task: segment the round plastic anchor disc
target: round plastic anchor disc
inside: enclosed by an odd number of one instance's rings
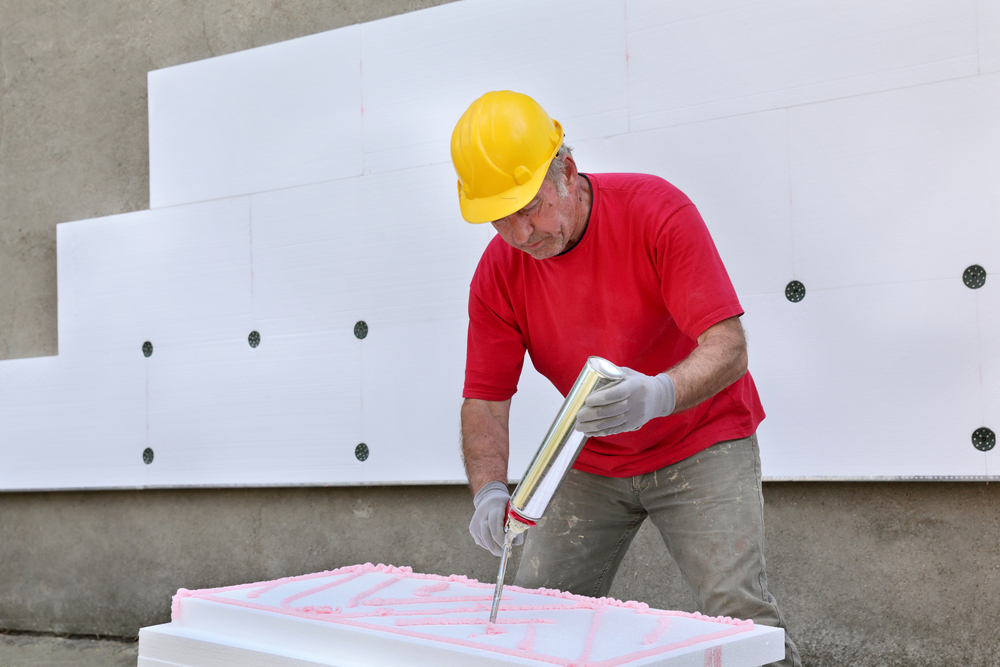
[[[996,442],[996,435],[990,428],[982,427],[975,430],[972,435],[972,443],[975,448],[984,452],[992,450],[995,446]]]
[[[786,286],[785,295],[788,300],[794,303],[802,301],[806,294],[805,286],[800,282],[796,280],[793,280]]]
[[[971,289],[978,289],[984,286],[986,279],[986,270],[981,266],[976,264],[968,267],[963,274],[963,283]]]

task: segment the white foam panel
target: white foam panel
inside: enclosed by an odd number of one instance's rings
[[[774,479],[984,476],[983,455],[971,446],[969,438],[983,418],[975,295],[959,281],[952,280],[812,291],[799,303],[790,303],[782,294],[745,298],[750,364],[768,416],[759,429],[764,476]]]
[[[599,0],[541,2],[518,0],[498,4],[489,0],[466,0],[362,25],[365,153],[365,171],[369,173],[431,163],[450,164],[449,145],[455,122],[471,101],[490,90],[512,89],[532,96],[568,130],[568,142],[628,132],[624,3]]]
[[[687,194],[697,206],[707,224],[739,295],[769,293],[782,290],[793,274],[793,263],[786,111],[782,110],[747,115],[587,141],[578,145],[575,154],[583,171],[628,171],[656,174],[668,180]]]
[[[452,667],[474,664],[481,667],[568,665],[639,667],[753,667],[783,656],[783,630],[741,621],[644,608],[634,603],[555,594],[550,591],[505,587],[498,622],[503,631],[490,629],[488,610],[480,603],[489,601],[494,585],[455,576],[422,575],[406,569],[367,564],[269,582],[196,591],[179,590],[172,606],[171,623],[140,630],[139,655],[172,664],[199,667],[240,664],[280,667],[307,665],[390,665]]]
[[[1000,242],[1000,108],[1000,73],[818,104],[789,110],[796,277],[809,289],[960,277],[963,270],[980,256],[983,248]]]
[[[450,656],[435,655],[418,644],[403,645],[394,653],[406,653],[406,663],[383,657],[398,644],[357,630],[347,639],[349,650],[331,650],[331,641],[326,637],[308,644],[326,642],[312,651],[301,650],[301,644],[290,647],[262,642],[259,638],[247,640],[210,632],[203,632],[171,623],[140,629],[140,651],[137,667],[228,667],[232,665],[246,665],[252,667],[363,667],[390,664],[412,667],[473,664],[483,667],[504,667],[509,664],[525,667],[546,667],[552,660],[532,660],[515,656],[492,656],[483,652],[454,650]],[[675,656],[633,660],[622,663],[623,667],[752,667],[782,655],[783,643],[780,629],[757,625],[747,636],[729,637],[716,640],[708,648],[696,647]],[[359,656],[345,662],[344,655],[348,652]],[[623,635],[635,626],[627,626],[618,630]],[[296,640],[303,643],[301,635]]]
[[[363,409],[363,438],[372,451],[366,464],[375,480],[442,482],[463,482],[466,478],[459,453],[460,431],[459,413],[462,397],[467,319],[460,318],[446,321],[390,322],[374,321],[367,337],[361,342],[362,358],[361,380]]]
[[[3,464],[0,468],[0,488],[7,490],[134,487],[143,485],[143,452],[147,445],[146,420],[146,371],[141,362],[142,354],[94,352],[82,358],[55,357],[5,361],[0,366],[0,450],[3,454]]]
[[[994,0],[978,0],[976,6],[978,33],[979,72],[983,73],[1000,71],[1000,4]]]
[[[248,334],[252,311],[249,202],[245,197],[155,211],[146,211],[58,225],[59,350],[61,355],[83,355],[102,350],[128,350],[141,357],[141,347],[146,340],[153,343],[155,351],[161,345],[218,339]]]
[[[254,237],[254,293],[256,318],[278,332],[330,330],[355,323],[350,319],[387,321],[451,319],[466,317],[468,286],[478,260],[489,239],[488,226],[466,224],[458,214],[450,165],[435,165],[253,196],[252,206]]]
[[[221,641],[219,636],[213,633],[165,625],[141,629],[144,655],[138,656],[137,667],[228,667],[235,664],[256,667],[339,667],[344,663],[336,656],[308,654],[300,650],[283,650],[255,641],[242,641],[231,638]]]
[[[982,361],[981,372],[983,407],[981,422],[974,427],[984,426],[991,429],[994,433],[1000,435],[1000,279],[1000,274],[988,275],[986,284],[975,292],[979,330],[978,342]],[[986,474],[994,476],[1000,475],[1000,448],[996,447],[982,455],[986,461]],[[991,265],[1000,269],[1000,252],[995,252],[991,263],[983,266],[989,271]]]
[[[148,73],[150,144],[150,205],[154,208],[250,193],[361,174],[362,164],[362,114],[359,27],[353,26]]]
[[[629,102],[631,131],[796,105],[972,75],[978,72],[976,0],[888,0],[875,3],[861,0],[833,3],[806,3],[789,0],[754,2],[727,0],[693,3],[684,7],[655,0],[630,0],[628,4]]]
[[[361,344],[350,331],[319,335],[273,336],[262,328],[260,346],[252,349],[246,339],[216,342],[158,351],[150,358],[150,391],[149,410],[150,442],[157,457],[149,468],[146,481],[149,486],[191,485],[360,483],[374,481],[354,452],[361,439]]]

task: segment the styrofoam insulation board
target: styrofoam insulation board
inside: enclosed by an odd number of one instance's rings
[[[978,63],[978,72],[983,73],[1000,71],[1000,4],[993,0],[976,0],[976,13],[978,30],[977,41],[979,58]]]
[[[146,446],[146,373],[142,365],[131,363],[124,352],[99,352],[76,358],[53,357],[3,361],[0,365],[0,448],[4,462],[0,469],[0,490],[132,487],[142,486],[144,469],[142,454]]]
[[[148,74],[150,145],[150,207],[157,208],[359,175],[362,170],[362,113],[359,26],[348,27],[205,60],[153,71]]]
[[[534,96],[567,130],[567,143],[628,132],[628,114],[624,3],[598,0],[540,2],[519,0],[497,3],[490,0],[465,0],[362,25],[365,172],[372,173],[431,163],[450,165],[449,147],[451,134],[460,113],[475,99],[487,91],[509,89]],[[427,39],[427,35],[439,35],[440,39]]]
[[[768,416],[759,429],[764,474],[770,478],[857,478],[957,476],[985,476],[984,455],[971,446],[971,433],[983,424],[983,394],[980,382],[980,355],[978,343],[976,294],[956,279],[808,291],[804,300],[793,304],[780,295],[762,295],[743,299],[749,344],[749,364]]]
[[[888,0],[877,2],[861,0],[833,3],[805,3],[788,0],[753,2],[746,0],[713,0],[684,6],[652,0],[628,0],[629,114],[632,131],[804,104],[973,75],[978,72],[976,0]]]
[[[959,279],[967,265],[984,262],[983,253],[1000,245],[1000,74],[991,74],[789,109],[792,219],[794,229],[795,277],[811,289],[942,279]]]
[[[533,94],[570,129],[568,142],[795,105],[973,75],[991,56],[977,53],[977,30],[991,30],[989,11],[978,29],[976,0],[867,3],[855,0],[847,7],[807,5],[784,0],[761,3],[716,2],[685,9],[647,0],[624,3],[513,2],[500,5],[482,0],[468,0],[150,73],[151,206],[156,207],[249,193],[431,163],[447,163],[447,145],[457,112],[486,90],[509,88]],[[482,49],[483,43],[502,43],[505,49]],[[437,30],[445,36],[439,41],[424,39]]]
[[[150,378],[149,439],[158,459],[146,474],[148,486],[191,485],[363,483],[380,477],[354,456],[355,447],[361,442],[361,343],[348,331],[296,336],[268,336],[265,331],[257,348],[251,348],[245,339],[187,346],[158,353],[148,360]],[[379,452],[379,443],[372,443],[372,451]]]
[[[249,198],[237,198],[162,210],[145,211],[57,225],[59,317],[59,356],[84,356],[96,351],[127,350],[138,354],[144,341],[153,341],[154,347],[246,336],[252,323],[252,312]]]
[[[465,477],[457,453],[458,415],[463,377],[467,286],[490,229],[439,216],[420,194],[449,189],[441,165],[254,196],[217,201],[60,225],[62,317],[67,359],[113,354],[142,376],[142,438],[127,438],[125,460],[140,461],[143,447],[152,447],[156,464],[140,468],[140,478],[102,479],[99,486],[461,482]],[[511,476],[520,476],[562,401],[555,390],[532,370],[529,361],[515,405],[525,405],[512,418]],[[115,465],[116,456],[76,469],[76,485],[94,486],[93,468]],[[403,216],[383,193],[393,192],[414,203]],[[370,331],[363,342],[353,336],[354,323],[366,320]],[[363,464],[353,454],[362,441],[371,451]],[[262,337],[258,348],[251,348],[246,337],[252,328]],[[149,339],[154,353],[145,359],[140,348]],[[94,383],[115,382],[114,376],[94,375]]]
[[[976,427],[989,427],[996,433],[1000,430],[996,426],[1000,421],[1000,281],[997,275],[987,277],[987,283],[975,292],[977,311],[978,335],[978,345],[981,361],[982,416]],[[981,454],[985,460],[987,475],[995,477],[1000,476],[1000,448],[994,447],[991,451]],[[1000,268],[1000,249],[996,250],[987,266],[994,266]]]
[[[450,165],[433,165],[257,195],[252,198],[254,286],[254,312],[259,325],[280,333],[325,330],[347,312],[382,322],[466,317],[468,286],[479,258],[488,241],[489,226],[466,224],[454,204],[454,175]]]
[[[645,604],[573,595],[548,590],[505,587],[497,624],[489,623],[489,607],[494,585],[456,576],[422,575],[405,568],[367,564],[265,582],[194,591],[180,590],[173,600],[170,623],[140,630],[139,656],[194,667],[214,667],[221,664],[244,664],[252,657],[252,664],[282,666],[304,664],[353,666],[386,665],[443,667],[570,664],[633,667],[753,667],[780,658],[784,653],[783,630],[730,618],[711,618],[696,614],[650,609]]]

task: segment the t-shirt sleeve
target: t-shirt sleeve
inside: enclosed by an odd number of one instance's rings
[[[523,337],[514,320],[513,312],[507,304],[498,298],[491,308],[472,288],[469,297],[469,322],[465,379],[463,397],[493,401],[504,401],[512,397],[516,391],[524,360],[525,348]]]
[[[682,331],[694,340],[711,326],[725,319],[743,314],[737,295],[705,223],[694,205],[688,204],[676,210],[661,227],[655,241],[655,259],[660,276],[664,303]]]

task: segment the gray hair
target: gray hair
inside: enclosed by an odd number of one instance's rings
[[[551,182],[556,189],[560,199],[564,199],[569,196],[569,193],[563,177],[566,170],[566,157],[572,155],[572,148],[564,143],[560,147],[555,157],[550,164],[545,178]]]

